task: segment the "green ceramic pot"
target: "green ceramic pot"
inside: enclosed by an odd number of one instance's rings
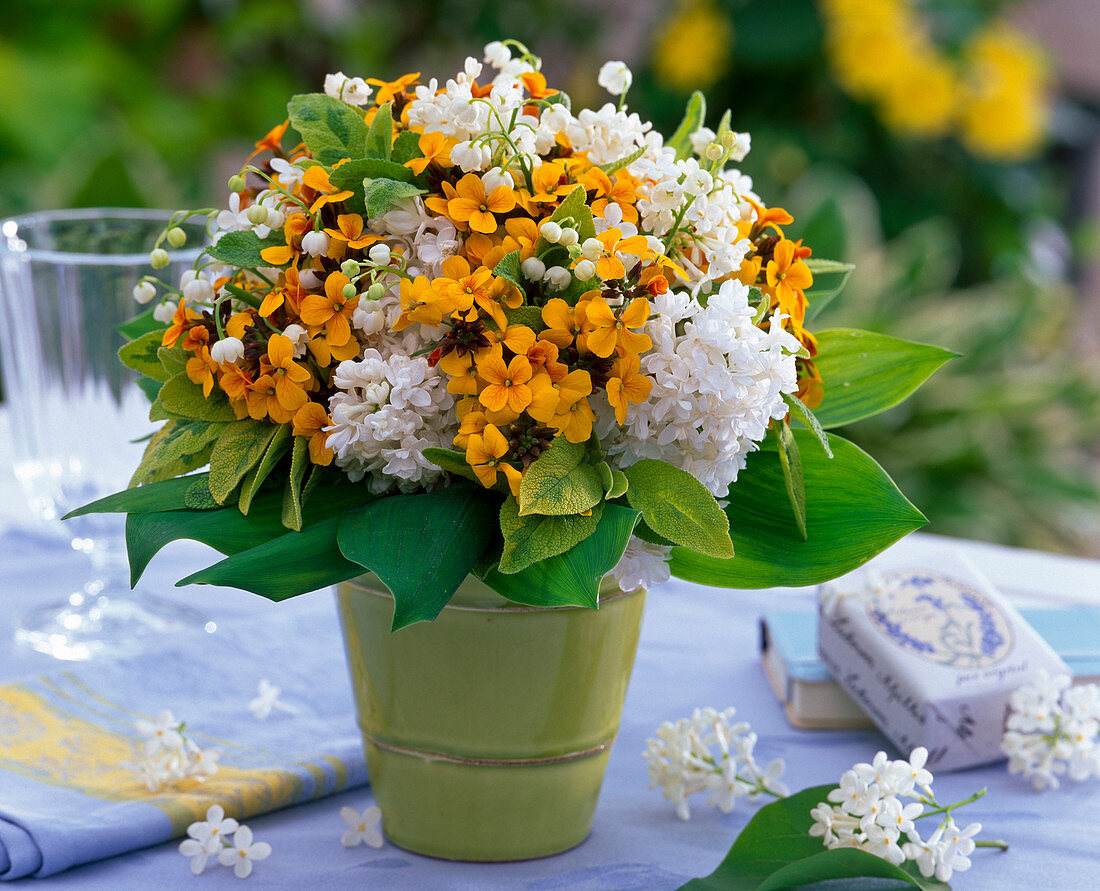
[[[471,576],[434,622],[417,624],[390,633],[393,598],[373,575],[339,585],[339,607],[372,788],[383,813],[384,832],[394,844],[417,853],[454,860],[505,861],[549,856],[580,844],[589,832],[611,745],[616,734],[637,645],[645,591],[624,594],[605,584],[599,610],[572,608],[529,609],[506,601]]]

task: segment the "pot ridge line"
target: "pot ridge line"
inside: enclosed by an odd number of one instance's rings
[[[440,761],[473,766],[534,766],[552,764],[578,760],[600,754],[611,747],[617,735],[613,735],[606,741],[590,749],[541,758],[492,759],[471,758],[398,746],[380,741],[365,731],[362,731],[365,740],[378,748],[400,754],[418,757],[428,761]]]
[[[495,613],[516,613],[539,612],[588,609],[588,607],[576,605],[562,605],[542,607],[516,604],[511,606],[485,607],[447,603],[443,610]],[[344,583],[352,586],[355,590],[392,600],[394,596],[388,590],[381,591],[356,583],[353,579]],[[620,591],[610,594],[605,597],[601,596],[598,601],[600,606],[625,597],[639,593],[643,589],[637,588],[630,591]]]

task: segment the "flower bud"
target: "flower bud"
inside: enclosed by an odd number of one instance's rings
[[[285,222],[285,215],[282,211],[275,209],[269,209],[268,216],[265,225],[274,230],[281,229]]]
[[[367,291],[367,298],[373,301],[380,301],[383,297],[385,293],[385,286],[380,283],[376,282],[369,287]]]
[[[561,227],[555,221],[548,221],[543,223],[540,229],[540,233],[545,240],[550,243],[558,243],[562,233]]]
[[[142,305],[148,304],[156,297],[156,288],[151,282],[143,281],[133,288],[133,297],[136,302]]]
[[[725,150],[719,143],[713,142],[708,144],[704,152],[704,157],[710,161],[719,161],[725,153]]]
[[[596,238],[587,238],[581,245],[581,253],[585,258],[594,262],[598,260],[602,255],[604,247],[602,242]]]
[[[343,286],[341,293],[345,301],[349,301],[354,299],[358,293],[354,284],[349,283]]]
[[[163,324],[167,324],[171,322],[178,308],[176,303],[172,301],[165,301],[154,308],[153,313],[154,320]]]
[[[299,282],[302,288],[309,290],[315,289],[321,285],[323,279],[312,269],[304,269],[299,272]]]
[[[215,295],[212,285],[205,277],[199,276],[194,279],[183,288],[183,294],[187,301],[192,304],[212,301]]]
[[[359,263],[352,259],[347,259],[340,265],[340,271],[349,278],[352,278],[359,274],[360,268]]]
[[[594,262],[588,259],[582,259],[576,265],[574,269],[574,275],[582,281],[588,281],[596,275],[596,266]]]
[[[171,261],[168,252],[161,248],[155,248],[150,255],[150,263],[154,269],[163,269],[170,265]]]
[[[558,239],[558,243],[563,246],[568,248],[577,244],[579,240],[579,236],[576,230],[572,228],[562,228]]]
[[[301,245],[304,251],[314,257],[324,254],[328,250],[330,242],[328,236],[324,232],[318,231],[310,231],[303,237]]]
[[[183,247],[186,243],[187,237],[186,233],[181,227],[171,227],[166,234],[166,239],[171,246],[177,248]]]
[[[228,186],[231,191],[239,193],[244,191],[247,187],[245,177],[240,174],[236,174],[229,179]]]
[[[546,271],[545,265],[541,260],[536,257],[530,257],[522,262],[521,269],[524,275],[528,280],[537,281],[541,281]]]
[[[249,222],[255,225],[262,225],[267,222],[269,214],[268,208],[260,204],[256,204],[249,207],[246,212],[246,216]]]
[[[226,337],[215,343],[210,349],[210,355],[212,360],[219,363],[234,363],[244,356],[244,347],[243,343],[239,338],[233,337]]]
[[[377,243],[370,248],[368,252],[368,256],[371,262],[377,265],[388,265],[391,256],[391,252],[389,246],[383,243]]]
[[[568,269],[561,266],[549,267],[544,275],[544,279],[552,289],[559,290],[563,290],[570,284],[572,277]]]

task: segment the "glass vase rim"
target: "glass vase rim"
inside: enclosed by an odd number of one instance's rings
[[[19,228],[29,226],[33,223],[74,221],[96,219],[112,219],[154,221],[162,220],[166,224],[175,211],[156,208],[110,207],[93,207],[89,208],[69,208],[33,211],[0,219],[0,256],[20,257],[28,261],[51,263],[59,265],[87,265],[129,267],[150,265],[150,251],[116,254],[31,248],[18,235]],[[171,263],[186,262],[192,264],[205,247],[193,246],[178,248],[165,244],[163,248],[168,254]],[[200,226],[206,232],[200,221],[190,220],[180,224],[184,226]],[[10,244],[17,239],[24,247],[14,248]]]

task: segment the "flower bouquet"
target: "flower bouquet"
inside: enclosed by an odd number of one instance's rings
[[[521,44],[494,42],[444,85],[412,73],[390,83],[330,74],[321,93],[293,97],[288,120],[267,134],[231,186],[229,209],[179,213],[209,215],[213,242],[180,283],[142,282],[134,297],[157,304],[127,327],[121,361],[141,374],[159,421],[130,489],[83,509],[124,511],[133,579],[171,539],[197,538],[227,556],[180,582],[240,586],[274,600],[363,577],[340,591],[345,631],[358,693],[371,773],[391,838],[428,853],[501,860],[559,850],[585,837],[637,641],[642,596],[623,595],[677,577],[731,587],[814,584],[848,571],[925,521],[874,461],[849,442],[824,431],[896,405],[952,354],[937,348],[851,330],[808,331],[813,314],[839,291],[849,266],[811,258],[811,247],[787,237],[788,213],[765,205],[735,166],[749,150],[749,135],[731,130],[729,113],[710,131],[700,93],[668,139],[625,107],[631,72],[621,63],[607,63],[598,79],[618,102],[576,111]],[[540,845],[487,849],[419,843],[388,788],[417,788],[420,804],[469,797],[443,823],[468,834],[499,810],[491,838],[533,835],[523,816],[553,788],[569,791],[585,774],[558,827],[539,825]],[[501,718],[471,717],[470,688],[505,708]],[[490,783],[465,771],[508,764]],[[472,721],[484,738],[457,742]],[[173,225],[161,237],[176,245],[184,233]]]

